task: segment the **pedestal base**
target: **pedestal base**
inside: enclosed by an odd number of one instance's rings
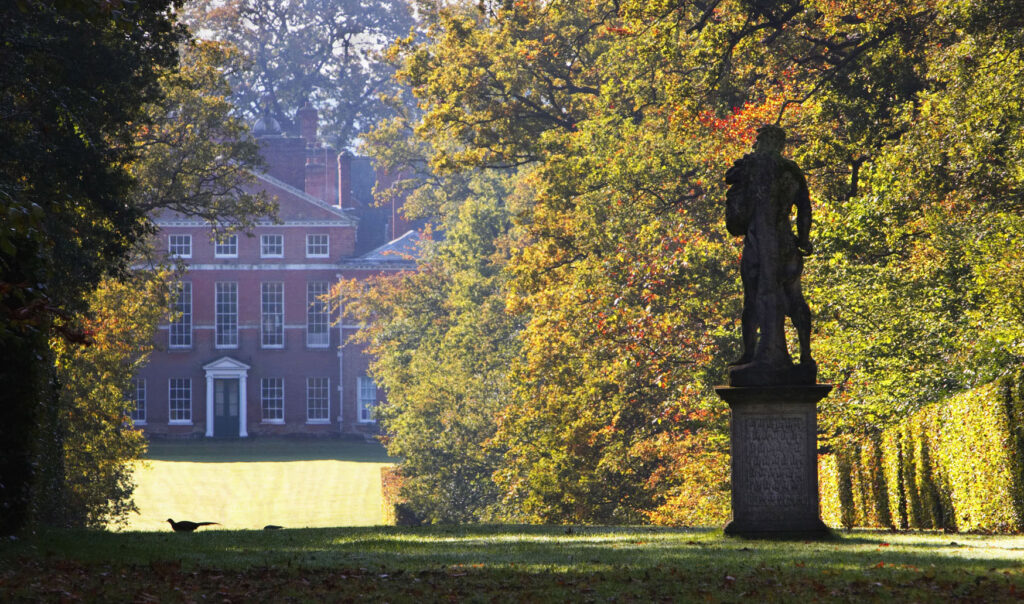
[[[729,404],[732,412],[730,421],[732,453],[731,469],[732,483],[732,518],[725,529],[726,534],[753,537],[822,537],[831,534],[820,518],[817,467],[817,437],[816,404],[830,392],[832,385],[799,385],[762,387],[716,387],[716,393]]]

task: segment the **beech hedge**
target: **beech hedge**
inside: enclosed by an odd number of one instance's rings
[[[1020,532],[1024,527],[1024,369],[996,381],[923,408],[898,425],[885,430],[836,443],[835,452],[818,458],[822,518],[829,526],[850,528],[856,526],[901,529],[939,529],[969,532]]]

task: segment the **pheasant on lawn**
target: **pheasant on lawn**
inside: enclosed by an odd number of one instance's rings
[[[215,525],[220,524],[215,522],[205,522],[179,521],[177,522],[170,518],[166,520],[168,521],[175,532],[192,532],[202,526]]]

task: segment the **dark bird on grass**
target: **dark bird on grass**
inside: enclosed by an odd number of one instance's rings
[[[283,528],[282,526],[276,525],[270,524],[272,525],[267,525],[262,529],[265,530],[279,530]]]
[[[220,524],[215,522],[195,522],[184,520],[186,521],[176,521],[168,517],[167,521],[175,532],[193,532],[198,528],[202,526],[215,525]]]

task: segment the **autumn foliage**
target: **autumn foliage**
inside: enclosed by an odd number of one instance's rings
[[[1020,532],[1024,526],[1024,439],[1021,434],[1024,423],[1024,376],[1020,371],[997,381],[928,406],[886,431],[847,440],[832,454],[822,457],[822,511],[826,521],[836,526],[870,526],[903,529],[939,529],[976,532]]]
[[[134,427],[129,415],[133,404],[127,391],[131,379],[149,358],[158,324],[167,314],[169,293],[168,272],[138,271],[128,279],[105,279],[87,297],[88,309],[68,319],[90,337],[87,346],[56,336],[51,340],[55,369],[56,402],[49,421],[41,429],[39,452],[39,474],[35,488],[34,520],[50,526],[99,528],[124,525],[130,512],[137,511],[132,499],[135,484],[133,477],[134,464],[146,451],[146,439],[142,432]]]
[[[787,152],[807,172],[815,210],[814,247],[803,282],[815,317],[814,354],[835,392],[822,407],[823,447],[865,430],[896,424],[928,403],[996,377],[1024,359],[1024,317],[1019,306],[1021,233],[1022,133],[1020,15],[1006,5],[983,3],[812,1],[807,3],[526,1],[447,5],[429,12],[422,37],[405,40],[390,51],[420,109],[384,124],[366,140],[387,164],[424,176],[400,183],[412,196],[411,211],[436,219],[441,258],[452,229],[498,239],[500,252],[478,248],[500,278],[463,276],[475,303],[504,309],[513,328],[496,335],[485,329],[477,333],[504,361],[480,371],[436,377],[428,397],[404,388],[439,367],[412,363],[412,358],[446,359],[444,367],[466,366],[476,349],[440,345],[425,333],[450,334],[452,328],[411,330],[413,311],[429,299],[446,309],[457,299],[446,280],[398,277],[362,297],[361,317],[375,320],[366,337],[383,360],[373,367],[392,403],[382,416],[392,452],[402,456],[423,501],[447,497],[438,469],[464,460],[433,440],[413,446],[404,423],[443,421],[472,455],[473,479],[482,488],[477,517],[499,516],[545,522],[606,522],[719,523],[728,515],[727,414],[710,388],[723,382],[725,365],[738,354],[738,241],[725,233],[723,176],[730,163],[749,150],[756,127],[778,123],[789,133]],[[458,184],[468,178],[502,178],[507,191],[497,197],[511,219],[494,232],[464,219],[459,208],[488,197]]]

